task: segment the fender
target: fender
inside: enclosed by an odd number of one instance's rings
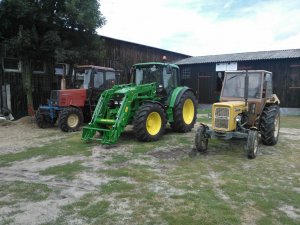
[[[168,119],[170,122],[174,122],[173,115],[173,108],[179,103],[180,99],[185,92],[187,91],[191,91],[195,96],[195,94],[194,90],[188,87],[184,86],[183,87],[179,87],[175,88],[171,95],[169,99],[169,103],[167,111],[167,115]]]
[[[145,100],[145,102],[144,100],[142,104],[149,103],[159,104],[163,109],[165,108],[163,104],[160,102],[152,100]]]

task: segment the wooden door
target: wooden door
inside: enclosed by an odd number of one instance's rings
[[[214,88],[213,77],[209,75],[198,75],[198,89],[197,87],[198,99],[199,103],[210,104],[214,102]]]

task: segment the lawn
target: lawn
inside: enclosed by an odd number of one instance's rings
[[[135,140],[132,131],[128,130],[116,145],[108,147],[95,143],[81,143],[80,133],[74,133],[56,143],[46,145],[41,147],[29,148],[21,152],[1,155],[0,162],[0,224],[167,224],[259,224],[300,224],[300,117],[293,117],[282,117],[280,138],[277,146],[268,146],[260,145],[260,152],[257,158],[253,160],[247,159],[244,149],[244,142],[236,140],[228,141],[210,140],[208,153],[191,158],[187,154],[193,148],[194,133],[173,133],[169,128],[162,139],[156,142],[142,143]],[[210,123],[208,118],[202,116],[197,121]]]

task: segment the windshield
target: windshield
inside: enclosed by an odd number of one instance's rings
[[[245,84],[245,78],[246,74],[244,73],[227,73],[224,80],[224,84],[222,96],[225,97],[229,97],[244,98]],[[261,73],[250,73],[252,72],[248,73],[249,77],[248,98],[260,98],[261,96]]]
[[[136,68],[135,73],[135,82],[137,85],[146,84],[154,82],[157,82],[158,84],[162,84],[161,77],[162,79],[162,67],[159,67],[155,65],[154,65],[151,67]]]
[[[162,85],[164,89],[168,92],[168,90],[171,90],[178,86],[178,72],[175,68],[171,68],[170,71],[167,71],[166,66],[160,66],[154,65],[150,67],[144,67],[136,68],[135,71],[135,82],[137,85],[150,83],[155,82],[159,83],[158,84],[158,85]]]

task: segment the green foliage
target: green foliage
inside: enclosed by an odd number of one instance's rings
[[[2,39],[7,45],[18,57],[22,58],[26,57],[32,60],[41,58],[46,60],[53,59],[60,61],[64,59],[75,62],[81,58],[88,56],[87,51],[99,45],[99,40],[94,34],[96,29],[103,26],[106,21],[99,9],[101,4],[96,0],[70,0],[58,1],[42,0],[38,1],[24,0],[4,0],[0,2],[0,20],[1,26],[0,31]],[[90,58],[96,58],[94,52]],[[100,57],[99,53],[96,57]]]
[[[27,0],[2,0],[0,3],[0,42],[5,44],[8,55],[14,57],[19,57],[22,61],[23,81],[27,98],[28,112],[31,116],[33,111],[32,92],[32,70],[31,66],[37,60],[41,60],[49,62],[53,65],[54,61],[58,62],[79,63],[84,60],[92,62],[101,57],[97,39],[94,35],[96,28],[102,27],[105,23],[105,19],[99,10],[100,5],[97,0],[41,0],[37,1]],[[69,42],[71,44],[65,45]],[[86,54],[90,52],[91,50],[91,54]]]

